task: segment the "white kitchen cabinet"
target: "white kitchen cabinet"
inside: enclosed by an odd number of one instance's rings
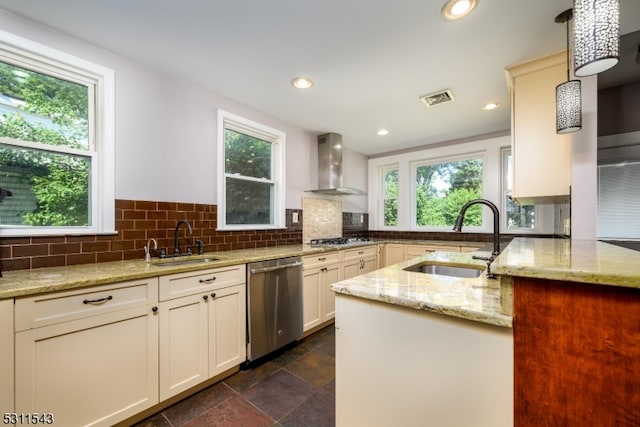
[[[385,262],[384,267],[392,265],[397,264],[404,261],[404,244],[387,243],[384,248],[384,260]]]
[[[339,252],[329,252],[317,255],[303,256],[303,331],[309,330],[321,324],[334,318],[335,314],[335,294],[330,288],[331,284],[335,283],[341,280],[341,266]]]
[[[197,385],[210,378],[243,363],[246,358],[246,289],[244,273],[245,265],[228,267],[160,277],[161,293],[166,299],[161,301],[159,305],[160,355],[160,399],[164,400]],[[193,294],[175,298],[174,295],[183,295],[190,292]]]
[[[154,278],[83,289],[15,299],[15,411],[19,413],[52,413],[56,425],[74,426],[79,425],[110,426],[158,403],[158,321],[157,317],[158,279]]]
[[[571,134],[560,135],[556,133],[555,104],[555,87],[566,80],[567,61],[565,51],[551,55],[511,67],[506,70],[507,82],[511,90],[512,104],[512,197],[521,202],[527,203],[533,200],[548,200],[552,201],[570,194],[571,176]]]
[[[160,363],[160,401],[164,400],[176,394],[186,390],[208,379],[208,307],[202,298],[208,294],[197,294],[159,303],[159,323],[160,337],[159,341]]]
[[[385,244],[381,243],[377,245],[377,252],[376,269],[379,269],[384,268],[385,264],[385,260],[384,255],[385,255],[384,250]]]
[[[14,412],[14,299],[7,299],[5,300],[0,300],[0,339],[2,343],[0,346],[0,359],[3,363],[0,363],[0,413],[10,413]]]
[[[433,245],[413,244],[404,245],[404,261],[420,256],[430,253],[438,251],[451,252],[460,252],[460,247],[452,245]]]
[[[342,265],[342,280],[350,278],[370,272],[375,270],[377,266],[376,258],[377,246],[367,246],[358,248],[350,249],[342,251],[342,256],[343,260]]]

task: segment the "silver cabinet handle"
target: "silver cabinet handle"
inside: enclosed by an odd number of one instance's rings
[[[93,300],[85,299],[83,302],[83,304],[94,304],[96,305],[103,304],[113,299],[113,296],[110,295],[106,297]]]
[[[214,282],[216,280],[216,276],[211,277],[213,278],[207,279],[201,279],[200,278],[199,283],[204,283],[208,284]]]

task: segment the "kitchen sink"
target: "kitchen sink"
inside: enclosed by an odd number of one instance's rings
[[[484,267],[468,267],[452,266],[429,263],[422,263],[410,266],[404,269],[405,271],[422,273],[452,277],[469,278],[474,278],[479,277],[484,270]]]
[[[178,266],[194,264],[198,264],[210,262],[215,261],[221,259],[214,257],[208,257],[206,258],[182,258],[178,259],[162,260],[154,262],[150,265],[158,266],[159,267]]]

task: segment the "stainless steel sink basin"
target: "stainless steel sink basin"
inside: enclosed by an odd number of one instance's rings
[[[452,277],[469,278],[475,278],[480,276],[484,269],[483,267],[467,267],[451,266],[428,263],[421,263],[403,269],[406,271],[422,273]]]
[[[183,258],[164,260],[157,261],[150,264],[159,267],[178,266],[194,264],[198,264],[210,262],[215,261],[221,259],[214,257],[209,257],[205,258]]]

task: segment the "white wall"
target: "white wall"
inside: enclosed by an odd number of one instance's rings
[[[571,136],[572,155],[571,224],[571,239],[596,239],[597,233],[597,107],[597,76],[591,76],[581,79],[582,107],[582,129]]]
[[[0,9],[0,28],[19,36],[98,64],[116,71],[116,199],[173,201],[216,204],[216,113],[218,108],[239,115],[285,132],[287,148],[287,208],[299,209],[304,191],[317,187],[317,140],[315,135],[214,93],[160,73],[134,61],[115,54],[68,35],[28,20]],[[358,153],[347,151],[345,157],[345,185],[355,186],[366,190],[366,173],[367,159]],[[343,196],[343,205],[347,211],[366,212],[367,204],[366,197],[350,200]],[[357,182],[349,184],[346,176]]]

